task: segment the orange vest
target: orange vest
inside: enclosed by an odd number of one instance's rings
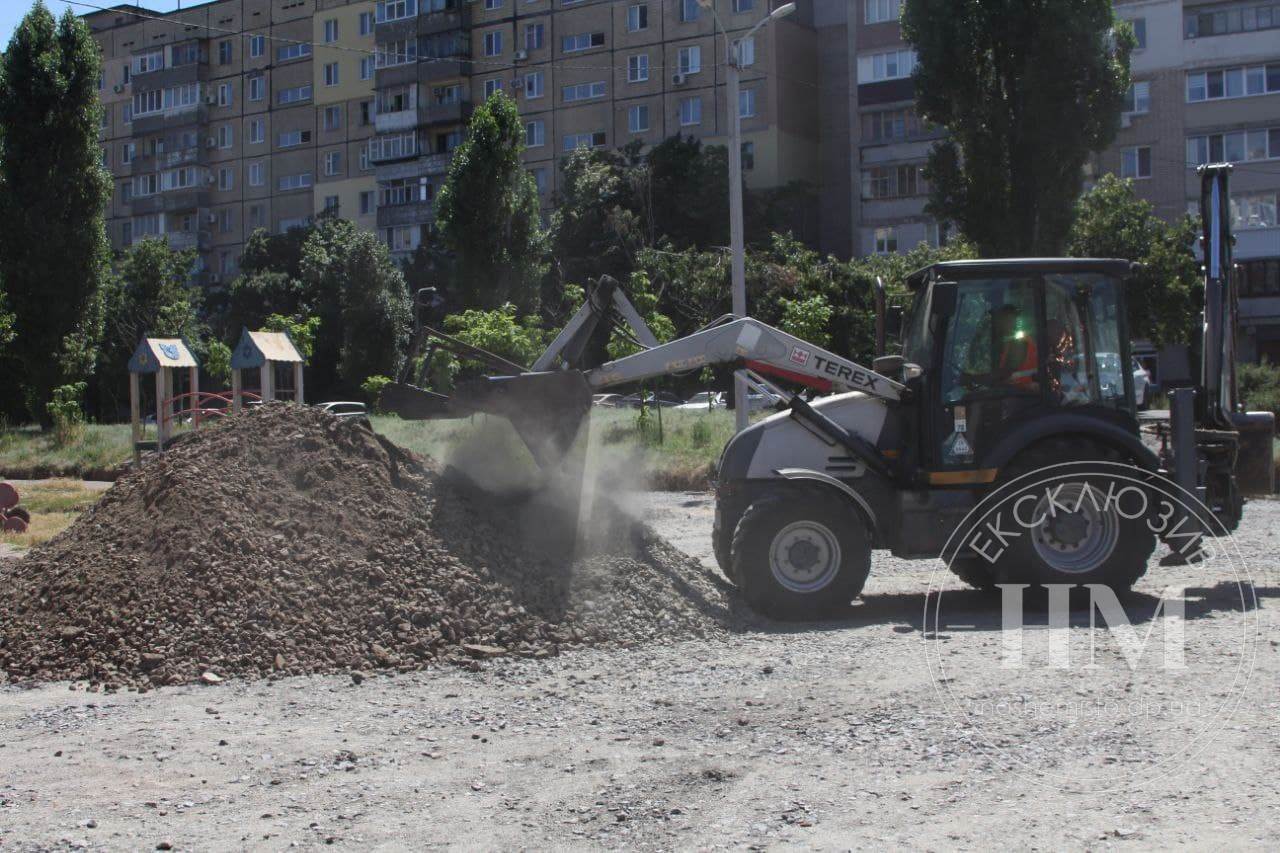
[[[1010,384],[1021,386],[1027,386],[1035,384],[1037,378],[1038,364],[1038,353],[1034,340],[1027,338],[1022,341],[1024,345],[1024,354],[1020,363],[1015,367],[1010,375]],[[1008,362],[1010,358],[1010,342],[1007,342],[1000,358],[1000,368],[1006,369],[1011,366]]]

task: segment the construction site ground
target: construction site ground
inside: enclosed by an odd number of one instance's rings
[[[556,658],[488,660],[477,673],[449,666],[356,681],[347,674],[169,687],[146,693],[87,693],[57,682],[32,689],[0,688],[0,849],[285,849],[291,847],[549,849],[568,847],[872,849],[898,845],[929,849],[1172,847],[1275,850],[1280,810],[1280,636],[1275,632],[1280,502],[1251,502],[1235,541],[1252,574],[1259,603],[1241,610],[1236,584],[1194,566],[1153,568],[1139,590],[1188,584],[1186,685],[1202,697],[1233,701],[1195,754],[1162,762],[1200,723],[1171,728],[1159,715],[1126,714],[1101,727],[997,712],[976,723],[956,715],[954,701],[982,703],[995,691],[983,674],[994,673],[1001,646],[999,607],[948,582],[956,629],[923,631],[923,603],[935,566],[877,554],[863,599],[844,619],[809,625],[760,624],[713,640],[571,652]],[[706,493],[645,493],[631,500],[664,537],[710,566],[711,499]],[[1117,682],[1085,668],[1029,667],[1020,689],[1038,702],[1077,701]],[[1129,694],[1169,696],[1169,673],[1140,667],[1121,677]],[[1237,664],[1246,635],[1258,640],[1243,680]],[[942,655],[952,680],[940,685],[932,660]],[[1092,631],[1087,620],[1068,629],[1078,641]]]

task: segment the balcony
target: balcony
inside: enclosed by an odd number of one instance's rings
[[[448,57],[420,57],[418,62],[419,70],[418,79],[425,82],[448,79],[463,76],[469,76],[472,72],[472,64],[468,55],[461,54]]]
[[[203,102],[174,108],[157,113],[134,117],[132,124],[132,135],[136,138],[141,136],[150,135],[206,123],[207,119],[207,106]]]
[[[438,103],[430,102],[419,107],[420,123],[425,125],[440,124],[456,124],[465,122],[470,116],[473,110],[473,102],[467,99],[446,103]]]
[[[428,223],[434,221],[434,207],[432,201],[416,201],[410,203],[386,206],[378,206],[377,211],[377,227],[382,228],[404,225]]]
[[[469,28],[472,22],[471,6],[462,0],[458,8],[434,12],[428,12],[419,16],[419,25],[418,32],[425,35]]]
[[[378,113],[375,118],[375,129],[377,133],[383,133],[412,130],[419,122],[418,109],[411,108],[394,112]]]
[[[163,212],[187,211],[208,206],[208,191],[188,188],[181,190],[171,190],[152,195],[134,197],[131,202],[131,210],[134,216]]]
[[[211,232],[206,230],[199,230],[195,231],[186,231],[168,232],[165,236],[170,247],[176,251],[193,250],[203,251],[208,249],[211,243]]]

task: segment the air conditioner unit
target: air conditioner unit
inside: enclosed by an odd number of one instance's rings
[[[684,73],[677,72],[672,77],[672,81],[673,85],[680,86],[685,84],[688,76]]]
[[[206,139],[206,147],[211,149],[216,148],[218,144],[218,140],[214,137],[211,136]]]
[[[514,55],[515,60],[520,61],[527,60],[528,56],[527,51],[523,50],[517,50]]]
[[[217,215],[213,213],[206,214],[206,222],[209,224],[216,224],[217,220]]]
[[[124,84],[116,84],[113,88],[114,92],[118,93],[122,93],[124,89]]]
[[[210,273],[208,277],[209,283],[214,284],[220,283],[221,279],[221,275],[218,273]]]
[[[524,82],[522,77],[517,76],[517,77],[512,78],[511,83],[513,94],[518,92],[523,86],[523,82]]]
[[[215,95],[210,95],[205,97],[205,103],[208,105],[217,105],[217,99]]]

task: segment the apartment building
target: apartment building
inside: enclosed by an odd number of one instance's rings
[[[305,223],[328,206],[372,229],[374,174],[358,153],[374,128],[359,105],[371,99],[371,68],[361,86],[361,48],[373,51],[372,20],[361,30],[362,13],[371,13],[371,3],[352,0],[218,0],[162,15],[130,4],[84,16],[103,54],[104,68],[101,82],[103,159],[115,179],[115,190],[107,217],[111,244],[118,250],[145,236],[163,235],[173,247],[199,250],[198,280],[214,286],[234,275],[247,235],[259,227],[280,231]]]
[[[1133,83],[1116,144],[1099,158],[1099,168],[1133,179],[1138,192],[1166,219],[1199,211],[1199,181],[1194,167],[1204,162],[1232,161],[1231,201],[1241,297],[1238,348],[1241,359],[1280,362],[1280,222],[1276,216],[1280,190],[1280,3],[1275,0],[1221,0],[1212,3],[1183,0],[1120,0],[1117,13],[1133,23],[1139,44],[1131,60]]]
[[[515,99],[524,122],[527,167],[535,178],[545,209],[556,189],[559,161],[577,148],[620,147],[635,140],[651,145],[677,133],[724,145],[728,134],[725,72],[726,44],[710,10],[693,0],[386,0],[376,10],[376,136],[369,145],[378,180],[378,223],[394,253],[412,252],[432,223],[434,199],[474,104],[500,90]],[[736,106],[742,118],[744,166],[749,187],[776,187],[800,180],[819,186],[818,72],[812,5],[805,2],[797,15],[765,27],[742,46],[741,92]],[[766,0],[715,0],[720,20],[734,41],[770,12]]]

